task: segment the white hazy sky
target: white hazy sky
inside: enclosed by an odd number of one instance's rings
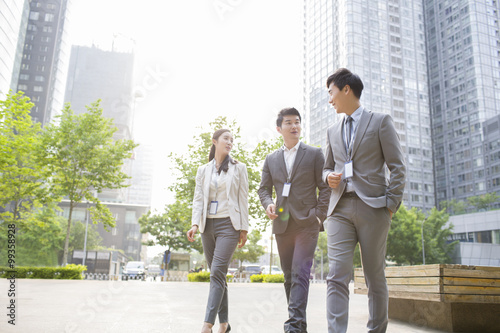
[[[218,116],[226,116],[237,121],[242,127],[243,140],[252,146],[261,140],[275,136],[274,122],[276,113],[283,107],[292,106],[302,110],[303,33],[302,0],[203,0],[181,1],[151,0],[73,0],[70,29],[70,40],[73,45],[94,45],[110,51],[114,35],[118,35],[116,46],[134,45],[135,55],[135,89],[143,93],[144,97],[137,101],[134,130],[136,142],[147,144],[152,144],[155,156],[154,167],[153,209],[162,210],[165,204],[172,202],[173,196],[165,189],[172,182],[169,162],[167,156],[170,152],[183,153],[199,126],[205,126]]]

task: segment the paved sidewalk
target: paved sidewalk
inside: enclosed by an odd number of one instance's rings
[[[38,280],[17,279],[16,284],[16,326],[8,324],[8,280],[0,279],[0,306],[3,310],[0,325],[0,332],[72,333],[73,332],[118,333],[135,332],[160,333],[199,333],[203,321],[208,293],[208,283],[137,281],[98,281]],[[286,301],[282,284],[263,284],[233,283],[229,285],[230,321],[234,333],[276,333],[283,332],[283,323],[287,317]],[[311,284],[308,311],[308,333],[318,333],[327,332],[326,315],[326,284]],[[367,296],[351,294],[349,329],[350,333],[366,332],[366,322],[368,317]],[[440,332],[395,321],[390,321],[387,333],[401,333]],[[217,332],[217,323],[213,332]]]

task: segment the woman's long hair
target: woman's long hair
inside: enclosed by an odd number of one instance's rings
[[[227,172],[227,171],[229,167],[229,161],[233,164],[235,164],[239,162],[235,160],[228,154],[225,158],[223,162],[221,164],[218,171],[219,175],[222,171]],[[220,129],[216,131],[215,131],[212,137],[213,140],[218,140],[221,135],[226,132],[230,132],[230,130],[226,129]],[[214,144],[212,144],[209,155],[209,162],[213,160],[215,156],[215,152],[216,148]]]

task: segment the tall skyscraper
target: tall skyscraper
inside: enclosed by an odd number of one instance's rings
[[[35,105],[31,113],[32,118],[44,125],[60,112],[63,106],[64,91],[67,74],[68,47],[67,40],[68,9],[70,0],[30,0],[29,5],[29,10],[27,26],[23,46],[23,53],[19,71],[14,73],[17,79],[17,89],[25,92]]]
[[[328,102],[326,79],[336,69],[340,67],[348,68],[360,76],[365,86],[361,99],[362,105],[375,112],[383,112],[392,116],[404,150],[407,163],[407,181],[403,201],[407,207],[415,207],[427,210],[435,206],[433,166],[426,58],[424,19],[422,1],[381,0],[324,0],[318,1],[304,0],[304,32],[305,36],[304,55],[304,106],[308,128],[307,138],[310,143],[326,147],[326,130],[339,118]]]
[[[3,98],[11,89],[15,90],[17,84],[17,78],[13,79],[13,73],[18,71],[20,64],[20,60],[23,56],[19,54],[18,46],[20,37],[24,40],[24,34],[26,31],[26,27],[28,12],[28,0],[19,1],[13,0],[0,0],[0,98]],[[13,87],[12,84],[14,80],[16,83]]]
[[[133,102],[133,80],[134,56],[132,52],[105,51],[94,47],[72,46],[65,97],[65,102],[70,102],[73,111],[77,114],[86,112],[86,106],[100,99],[104,117],[111,118],[118,130],[115,134],[115,139],[132,139],[132,127],[134,115]],[[151,151],[146,147],[139,146],[134,152],[133,158],[125,161],[122,170],[131,177],[128,188],[103,190],[99,195],[99,199],[108,206],[116,220],[116,227],[108,233],[100,224],[98,230],[103,240],[105,246],[124,250],[127,256],[139,260],[147,258],[147,253],[141,245],[142,236],[140,230],[138,219],[150,209],[151,203]]]
[[[114,125],[119,129],[115,134],[115,139],[132,139],[131,131],[133,118],[132,101],[132,80],[134,61],[134,53],[125,53],[101,50],[95,47],[77,46],[72,46],[65,97],[65,102],[70,102],[73,110],[76,114],[86,112],[86,106],[100,99],[104,117],[113,119]],[[128,196],[127,189],[104,190],[100,195],[101,199],[108,202],[126,202]],[[123,169],[127,174],[131,175],[132,160],[126,160]]]
[[[454,199],[462,200],[489,192],[498,185],[493,185],[493,179],[497,178],[488,167],[485,171],[485,147],[483,143],[485,121],[500,114],[500,44],[499,21],[500,2],[495,0],[478,1],[468,0],[456,1],[434,0],[425,0],[424,4],[426,23],[426,35],[428,51],[429,81],[431,96],[431,106],[437,202]]]

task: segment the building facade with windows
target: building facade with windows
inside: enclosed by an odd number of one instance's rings
[[[500,2],[495,0],[478,1],[468,0],[455,1],[437,0],[423,0],[426,22],[426,37],[428,53],[429,78],[433,139],[433,147],[435,159],[436,199],[437,204],[445,200],[465,200],[469,197],[484,194],[492,190],[493,180],[499,176],[492,166],[486,166],[485,153],[485,121],[500,114],[500,45],[499,20]]]
[[[69,52],[67,38],[67,30],[70,0],[30,0],[28,19],[22,47],[22,57],[18,72],[14,72],[17,83],[16,89],[24,92],[35,105],[31,112],[32,119],[45,125],[49,123],[56,115],[60,113],[63,107],[64,90],[67,71]]]
[[[17,79],[13,75],[14,72],[18,72],[22,55],[22,51],[19,46],[23,43],[19,43],[19,39],[24,40],[24,34],[26,31],[27,18],[29,9],[29,4],[28,0],[19,1],[13,0],[0,0],[0,98],[4,98],[11,89],[15,91],[17,84]]]
[[[87,111],[87,106],[99,100],[104,117],[113,119],[113,123],[118,129],[114,136],[115,139],[132,139],[132,129],[134,116],[133,99],[133,82],[134,54],[130,52],[107,51],[95,47],[79,46],[72,46],[70,59],[65,97],[65,102],[69,102],[76,115]],[[141,234],[138,222],[139,218],[150,210],[152,185],[152,154],[151,147],[145,146],[139,146],[134,150],[132,158],[124,161],[122,171],[131,177],[128,181],[129,187],[118,189],[105,189],[98,196],[101,201],[110,208],[116,221],[116,227],[108,231],[100,225],[97,229],[103,240],[105,246],[123,250],[127,256],[137,260],[147,260],[147,247],[142,245],[142,241],[146,241],[147,235]]]
[[[459,242],[456,247],[453,256],[453,262],[457,264],[469,265],[492,266],[500,266],[500,209],[490,211],[451,216],[449,221],[453,226],[453,234],[450,240],[458,240]]]
[[[428,210],[435,206],[433,164],[426,56],[426,49],[423,6],[421,1],[377,0],[373,1],[359,0],[346,1],[324,0],[320,1],[304,0],[304,109],[306,114],[307,132],[306,136],[309,143],[326,147],[326,129],[341,118],[329,104],[326,86],[326,78],[337,68],[346,67],[360,76],[365,87],[361,97],[361,102],[363,106],[375,112],[383,112],[391,115],[400,138],[407,163],[407,183],[404,194],[403,201],[406,206]]]

